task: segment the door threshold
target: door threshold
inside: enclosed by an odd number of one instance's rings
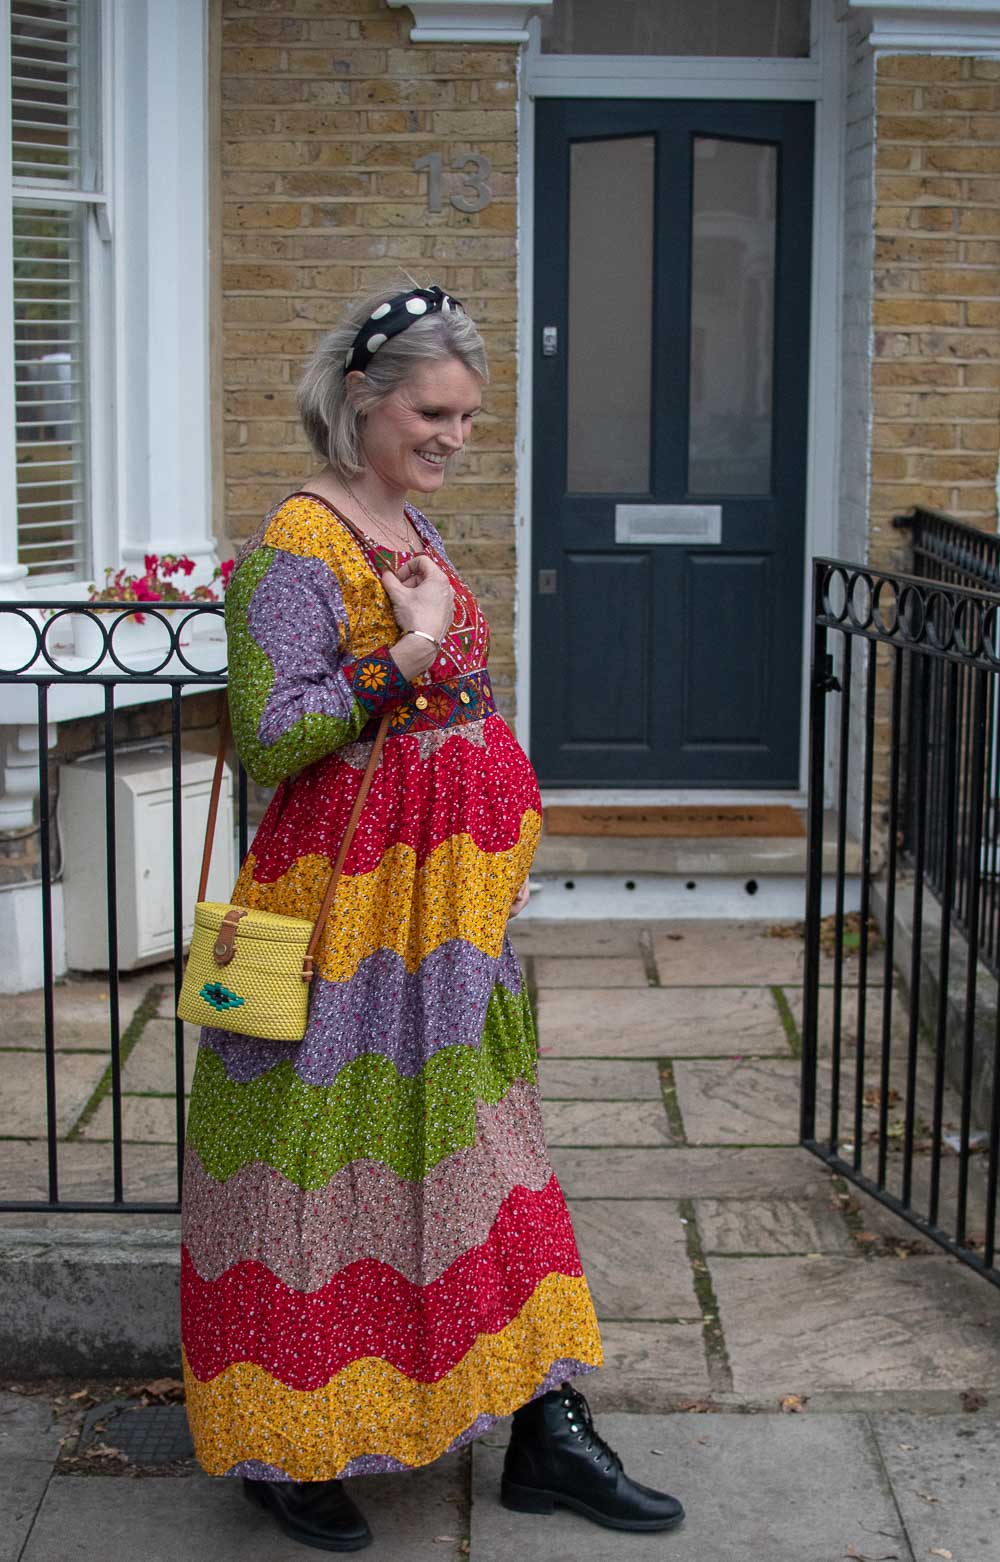
[[[541,793],[543,807],[559,805],[618,808],[629,806],[665,807],[669,806],[688,807],[699,805],[728,807],[767,806],[782,805],[805,809],[808,797],[804,790],[695,789],[583,788],[546,786]]]

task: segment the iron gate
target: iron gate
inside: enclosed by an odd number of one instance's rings
[[[830,1166],[999,1286],[996,1252],[998,1157],[1000,1150],[1000,1016],[995,979],[981,959],[981,932],[990,925],[1000,874],[997,698],[1000,681],[1000,596],[829,559],[814,561],[806,952],[803,1011],[802,1143]],[[833,915],[823,920],[824,811],[831,801],[836,819]],[[848,836],[861,847],[858,884],[848,874]],[[927,866],[932,859],[943,866],[928,895]],[[856,894],[857,912],[848,913],[848,888]]]
[[[174,608],[141,603],[141,614],[155,630],[152,649],[136,653],[126,648],[128,615],[137,613],[136,602],[102,602],[99,611],[74,600],[0,601],[5,662],[0,667],[0,718],[5,724],[38,725],[40,735],[65,716],[61,691],[73,686],[93,691],[86,712],[100,722],[104,772],[104,814],[93,826],[104,835],[105,881],[93,887],[107,907],[107,1042],[111,1135],[106,1198],[80,1197],[61,1174],[57,1118],[61,1087],[58,1047],[61,1039],[56,1021],[53,931],[54,792],[46,741],[38,743],[39,929],[42,953],[45,1078],[45,1162],[42,1179],[48,1196],[0,1200],[0,1211],[39,1212],[165,1213],[179,1211],[184,1137],[184,1024],[175,1018],[173,1036],[176,1144],[173,1198],[136,1197],[130,1190],[124,1147],[122,1113],[123,1028],[119,997],[119,890],[116,867],[116,721],[134,703],[165,702],[169,709],[169,740],[172,777],[170,833],[163,847],[172,854],[173,970],[165,985],[173,985],[174,1009],[183,973],[182,824],[182,698],[197,690],[218,690],[227,680],[224,643],[198,641],[198,627],[221,619],[222,607],[186,602]],[[248,847],[248,793],[246,772],[236,765],[238,844],[241,861]],[[91,648],[80,653],[79,634],[82,620]],[[137,699],[138,685],[150,686]]]

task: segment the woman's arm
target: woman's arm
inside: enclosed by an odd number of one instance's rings
[[[347,656],[347,618],[338,579],[324,560],[265,545],[254,550],[233,574],[226,595],[226,621],[229,649],[229,705],[236,746],[249,774],[256,782],[270,787],[356,738],[371,717],[405,701],[412,689],[386,646],[354,659]]]

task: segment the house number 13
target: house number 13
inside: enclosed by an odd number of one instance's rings
[[[467,193],[450,195],[450,204],[459,211],[466,213],[476,213],[491,203],[493,193],[488,181],[492,170],[490,160],[480,152],[458,153],[448,166],[453,170],[464,172],[463,184]],[[437,214],[443,210],[443,156],[439,153],[432,153],[414,160],[413,171],[428,173],[428,210]]]

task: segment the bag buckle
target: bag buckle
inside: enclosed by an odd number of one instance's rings
[[[235,954],[235,943],[237,924],[247,913],[247,908],[230,908],[221,922],[213,949],[214,962],[219,966],[224,966],[232,960]]]

